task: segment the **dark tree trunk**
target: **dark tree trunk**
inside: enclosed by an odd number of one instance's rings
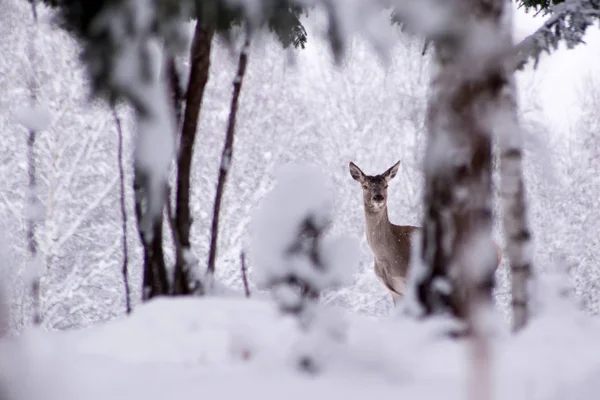
[[[435,42],[435,56],[439,69],[432,81],[432,89],[427,110],[428,140],[425,161],[425,209],[421,255],[426,269],[416,286],[417,297],[426,315],[448,312],[464,321],[469,316],[471,303],[489,305],[491,301],[497,257],[491,237],[493,223],[492,210],[492,181],[491,176],[493,123],[501,92],[509,84],[509,73],[503,61],[503,51],[508,53],[500,22],[504,0],[455,3],[463,9],[473,13],[470,17],[485,20],[497,29],[498,48],[480,55],[473,51],[476,32],[473,20],[457,12],[456,18],[466,18],[455,26],[467,27],[450,37],[440,38]]]
[[[176,67],[176,63],[174,55],[170,55],[167,62],[167,72],[169,81],[169,85],[171,93],[171,99],[175,117],[178,129],[180,127],[182,115],[182,107],[184,99],[183,93],[181,89],[180,77]]]
[[[120,119],[115,108],[113,106],[112,111],[116,126],[118,138],[118,150],[117,159],[119,172],[120,196],[120,208],[122,220],[122,250],[123,254],[122,269],[124,284],[126,307],[127,314],[131,314],[131,300],[128,273],[128,256],[127,215],[125,199],[124,169],[123,166],[123,133]]]
[[[137,166],[134,166],[134,179],[135,209],[141,243],[143,248],[144,258],[143,290],[142,299],[145,301],[157,296],[169,294],[169,288],[165,261],[164,256],[162,237],[163,231],[163,213],[161,213],[153,220],[150,232],[145,232],[142,224],[144,212],[143,206],[144,198],[143,188],[148,186],[143,184],[144,176],[139,170]]]
[[[228,124],[224,146],[222,152],[217,186],[214,203],[210,245],[208,262],[207,273],[213,275],[215,271],[215,265],[217,249],[219,222],[220,208],[226,182],[228,172],[232,161],[236,118],[237,114],[239,98],[247,65],[250,46],[250,37],[248,33],[240,54],[238,62],[238,70],[233,82],[233,93],[232,97]]]
[[[247,271],[245,259],[245,253],[241,252],[240,256],[241,266],[241,272],[245,295],[246,297],[250,297],[249,283],[248,282],[247,275]]]
[[[190,213],[190,177],[194,146],[200,110],[204,92],[209,76],[211,45],[214,32],[205,28],[201,22],[197,22],[190,56],[191,64],[189,81],[186,93],[186,105],[177,163],[178,168],[176,202],[175,221],[179,242],[183,251],[178,254],[175,269],[174,294],[188,294],[195,291],[203,291],[200,282],[195,282],[184,254],[190,247],[190,231],[192,220]]]

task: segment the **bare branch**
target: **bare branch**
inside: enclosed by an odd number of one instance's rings
[[[123,257],[122,271],[124,283],[126,302],[126,310],[127,314],[131,314],[131,304],[129,283],[128,276],[128,259],[127,236],[127,215],[125,201],[124,171],[123,166],[123,133],[120,119],[114,107],[113,106],[112,111],[116,126],[118,135],[118,162],[120,186],[120,203],[122,219],[123,249],[122,247]]]
[[[240,258],[241,262],[241,266],[242,278],[244,286],[245,294],[246,297],[250,297],[250,293],[247,276],[246,272],[245,253],[241,251]]]
[[[37,223],[37,219],[40,205],[37,196],[35,154],[36,131],[30,128],[27,142],[28,178],[28,187],[27,206],[28,210],[26,218],[27,222],[27,238],[29,257],[28,273],[30,274],[30,292],[32,300],[33,316],[33,325],[38,326],[42,323],[41,306],[41,290],[40,292],[41,267],[38,252],[38,246],[35,232]],[[34,105],[37,101],[35,77],[35,63],[34,59],[35,51],[35,35],[37,27],[37,13],[35,1],[31,1],[32,13],[34,27],[30,39],[29,58],[31,67],[34,72],[31,77],[30,82],[31,101]]]
[[[213,213],[213,218],[211,230],[211,236],[207,274],[214,274],[217,248],[219,218],[220,208],[228,172],[232,160],[236,117],[237,113],[239,97],[248,61],[248,55],[250,48],[250,34],[248,32],[239,57],[238,66],[238,70],[233,82],[234,87],[225,142],[222,153],[217,186],[215,197]]]
[[[115,176],[107,185],[102,192],[100,192],[94,201],[88,205],[84,211],[80,213],[78,218],[65,230],[61,238],[57,243],[55,247],[55,251],[63,246],[67,240],[69,240],[86,220],[90,213],[94,210],[109,196],[120,177]]]

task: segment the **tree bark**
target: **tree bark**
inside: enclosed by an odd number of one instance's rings
[[[167,62],[167,72],[169,81],[169,85],[171,92],[171,99],[178,129],[179,129],[181,123],[182,115],[182,108],[184,97],[182,90],[181,91],[180,77],[176,67],[176,61],[174,55],[169,55]]]
[[[218,232],[220,208],[228,172],[232,161],[235,129],[236,118],[238,107],[238,102],[247,65],[250,46],[250,34],[248,33],[240,54],[238,64],[238,70],[233,82],[233,93],[231,103],[228,125],[226,134],[226,138],[222,152],[217,186],[214,203],[210,245],[208,262],[207,273],[213,275],[215,271],[215,263],[217,250]]]
[[[143,248],[144,258],[143,289],[142,298],[144,302],[157,296],[169,294],[169,286],[168,281],[162,241],[163,229],[163,213],[158,214],[152,222],[151,231],[146,233],[142,226],[141,227],[145,211],[144,208],[145,196],[143,192],[145,177],[140,171],[138,167],[134,164],[134,179],[135,209],[141,243]]]
[[[209,77],[211,44],[213,36],[213,31],[206,28],[199,20],[196,25],[190,57],[191,65],[188,87],[186,93],[186,105],[177,164],[178,169],[175,219],[179,241],[183,252],[189,251],[190,246],[190,230],[192,222],[190,211],[190,177],[194,146],[200,110],[206,85]],[[183,253],[178,255],[175,268],[174,294],[188,294],[195,291],[202,290],[200,282],[194,279]]]
[[[425,315],[448,313],[468,322],[471,304],[491,305],[495,266],[497,258],[492,239],[492,127],[489,123],[502,90],[507,86],[509,73],[505,67],[503,57],[506,47],[502,37],[501,17],[505,1],[455,1],[457,23],[451,24],[460,28],[446,37],[438,38],[435,43],[435,59],[438,65],[437,73],[433,78],[427,113],[427,126],[428,140],[425,159],[425,204],[421,256],[425,270],[416,281],[416,293]],[[476,47],[478,23],[489,24],[499,45],[484,50]]]
[[[513,317],[512,323],[514,332],[522,329],[528,321],[530,316],[530,300],[529,286],[532,279],[532,264],[531,243],[532,239],[526,213],[526,196],[522,163],[523,154],[522,149],[522,139],[517,120],[517,109],[515,89],[505,95],[503,107],[509,111],[512,119],[506,130],[499,135],[500,161],[500,187],[503,215],[503,227],[506,244],[506,249],[510,265],[511,277],[511,302]]]

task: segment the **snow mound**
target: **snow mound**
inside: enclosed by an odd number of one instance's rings
[[[28,130],[39,132],[48,128],[51,122],[52,118],[50,111],[46,106],[40,104],[36,104],[32,106],[24,106],[17,109],[15,113],[17,121],[21,124]]]
[[[194,398],[329,399],[338,398],[363,400],[367,398],[464,399],[468,356],[468,342],[450,340],[443,335],[447,322],[436,318],[426,322],[398,318],[380,321],[354,315],[343,315],[349,327],[346,343],[330,353],[331,361],[322,374],[313,377],[299,372],[290,361],[298,333],[293,320],[281,316],[272,302],[233,298],[165,298],[154,300],[141,306],[129,317],[120,318],[105,324],[76,331],[50,333],[34,329],[20,338],[0,341],[0,389],[11,383],[6,394],[10,400],[59,398],[65,400]],[[600,391],[600,324],[597,319],[569,314],[548,313],[542,315],[517,337],[501,332],[493,338],[493,399],[543,399],[554,400],[559,393],[570,400],[589,399],[589,394]]]

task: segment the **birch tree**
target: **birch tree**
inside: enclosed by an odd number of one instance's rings
[[[525,1],[519,2],[527,8],[538,7],[551,15],[539,29],[514,47],[511,38],[498,41],[487,36],[482,36],[481,42],[491,40],[494,50],[476,57],[473,72],[447,69],[449,76],[470,76],[465,82],[472,87],[466,92],[473,103],[484,110],[489,106],[475,98],[484,93],[489,97],[495,83],[500,90],[490,98],[500,106],[497,115],[503,115],[492,129],[498,139],[501,162],[501,191],[504,219],[503,225],[512,275],[512,292],[513,328],[517,330],[523,327],[529,317],[530,297],[528,293],[532,275],[531,248],[531,235],[526,214],[526,195],[523,181],[522,158],[522,139],[518,127],[516,99],[512,75],[515,70],[522,69],[531,59],[537,64],[543,52],[550,53],[563,41],[569,49],[580,43],[586,30],[598,17],[598,3],[593,0],[574,0],[550,4],[546,1]],[[425,224],[435,227],[426,229],[423,239],[423,258],[428,269],[425,273],[416,272],[418,284],[417,292],[426,314],[446,309],[455,315],[460,315],[461,302],[456,283],[457,273],[449,274],[440,266],[454,263],[451,249],[456,250],[452,240],[455,234],[451,232],[445,250],[439,250],[444,235],[433,221],[440,219],[440,210],[450,207],[453,202],[450,189],[442,190],[442,185],[434,185],[435,180],[430,176],[425,202],[426,211]],[[444,58],[452,60],[462,51],[466,42],[464,34],[457,34],[457,26],[471,18],[485,20],[481,13],[481,7],[491,10],[498,9],[498,5],[493,2],[454,2],[436,16],[449,17],[450,25],[442,23],[442,28],[432,30],[427,28],[440,27],[440,20],[431,17],[427,22],[423,17],[423,10],[433,5],[426,3],[421,6],[397,8],[393,15],[394,21],[402,23],[419,32],[435,44],[435,56],[441,69],[432,81],[433,93],[447,93],[444,88]],[[431,101],[428,119],[430,140],[435,142],[432,133],[437,129],[441,129],[441,122],[436,125],[435,116],[442,107]],[[486,84],[480,66],[487,63],[501,72],[497,83],[490,81]],[[430,145],[425,163],[426,181],[433,157],[435,146]],[[438,206],[431,206],[435,198],[443,193],[445,197]],[[464,20],[454,18],[460,12],[470,16],[463,16]],[[458,94],[461,85],[457,83],[453,90]],[[431,247],[434,242],[438,244],[435,253]],[[497,30],[494,35],[506,35]],[[453,120],[447,120],[447,125],[453,125]],[[450,95],[446,103],[454,101]],[[452,111],[458,113],[459,108]]]

